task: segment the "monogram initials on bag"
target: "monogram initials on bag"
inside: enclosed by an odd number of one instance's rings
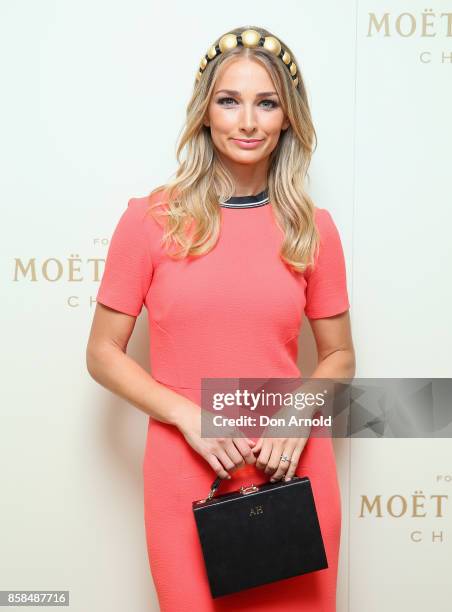
[[[262,505],[258,505],[254,507],[252,507],[250,508],[249,517],[254,517],[256,516],[264,513],[263,507]]]

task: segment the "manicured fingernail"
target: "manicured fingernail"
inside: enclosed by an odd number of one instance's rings
[[[285,481],[290,481],[291,479],[291,477],[287,477],[286,476]]]
[[[272,478],[271,477],[270,482],[275,482],[275,480],[276,479]]]

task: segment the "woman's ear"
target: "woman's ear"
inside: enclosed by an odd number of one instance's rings
[[[285,117],[282,127],[282,131],[285,131],[290,125],[290,121],[288,117]]]

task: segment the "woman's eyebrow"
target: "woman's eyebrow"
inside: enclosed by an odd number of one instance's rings
[[[240,96],[240,92],[235,90],[222,89],[215,92],[216,94],[221,93],[226,93],[226,94],[239,97]],[[273,91],[268,91],[266,92],[260,92],[256,94],[256,97],[266,97],[274,95],[277,95],[277,92]]]

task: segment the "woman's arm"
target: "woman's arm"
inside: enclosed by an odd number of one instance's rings
[[[318,357],[318,364],[310,378],[339,378],[350,379],[354,377],[356,365],[355,362],[355,353],[352,338],[349,311],[328,318],[310,319],[310,323],[316,342]]]
[[[197,405],[185,397],[171,390],[164,385],[158,382],[134,360],[126,352],[127,346],[135,325],[136,317],[111,309],[97,302],[86,352],[86,362],[88,371],[92,378],[97,382],[150,416],[162,422],[177,425],[181,417],[187,409],[196,409]]]
[[[125,352],[135,325],[136,317],[110,308],[98,302],[94,316],[86,352],[87,369],[94,380],[156,420],[176,426],[181,432],[191,447],[207,461],[217,475],[223,478],[230,478],[228,471],[240,467],[246,463],[255,464],[255,458],[250,448],[255,442],[244,437],[232,438],[201,438],[201,407],[186,397],[171,390],[156,380]]]
[[[337,378],[349,381],[355,376],[355,354],[352,340],[349,310],[334,316],[310,320],[317,347],[318,357],[317,367],[307,381],[290,393],[311,392],[315,394],[318,390],[315,383],[311,383],[310,378]],[[261,436],[253,449],[257,459],[256,466],[272,476],[271,480],[279,480],[283,477],[289,481],[295,473],[299,461],[309,435],[310,428],[300,428],[300,438],[266,437],[273,428],[267,427],[265,437]],[[303,418],[310,418],[318,411],[318,407],[306,405],[303,409]],[[280,462],[281,455],[286,455],[291,459],[291,463]],[[274,434],[278,435],[277,427]],[[280,414],[285,414],[283,409]]]
[[[324,379],[341,379],[344,384],[351,381],[355,375],[356,366],[355,353],[352,339],[350,317],[348,309],[347,311],[337,315],[325,318],[309,319],[317,347],[317,366],[309,379],[319,378]],[[317,385],[309,380],[296,391],[305,392],[311,391],[314,393],[318,391]],[[307,418],[312,417],[318,407],[309,408],[307,405],[303,410],[304,414]]]

